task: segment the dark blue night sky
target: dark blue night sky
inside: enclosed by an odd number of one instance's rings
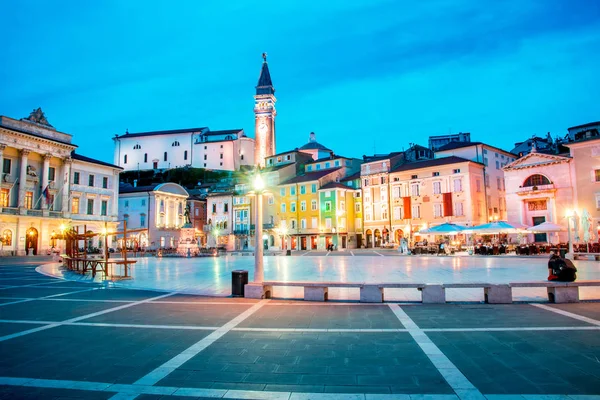
[[[288,150],[306,143],[310,131],[316,132],[318,141],[346,157],[400,150],[413,141],[427,146],[428,135],[471,131],[471,138],[510,150],[515,142],[537,134],[565,135],[567,127],[600,120],[600,0],[420,1],[228,1],[157,2],[116,0],[59,2],[33,1],[4,2],[1,11],[0,114],[16,118],[26,117],[33,108],[42,107],[50,123],[59,130],[73,134],[80,153],[112,162],[114,134],[205,126],[215,129],[244,128],[249,135],[254,136],[253,97],[261,65],[261,53],[266,50],[278,101],[277,152]]]

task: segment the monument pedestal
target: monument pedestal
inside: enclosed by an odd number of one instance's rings
[[[197,241],[195,237],[195,230],[190,224],[186,224],[184,227],[180,229],[180,234],[179,241],[177,249],[177,255],[184,257],[189,257],[197,255],[199,250]]]

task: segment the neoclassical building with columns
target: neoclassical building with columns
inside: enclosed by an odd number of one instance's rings
[[[85,226],[86,231],[100,232],[104,229],[114,230],[117,226],[119,173],[123,168],[74,153],[77,147],[72,141],[72,135],[57,131],[47,120],[39,107],[27,117],[19,120],[0,115],[0,164],[1,168],[0,191],[0,253],[18,255],[47,253],[52,248],[63,251],[62,231],[77,226],[82,233]],[[96,236],[88,245],[99,247],[103,243]]]

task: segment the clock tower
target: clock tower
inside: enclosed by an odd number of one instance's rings
[[[275,105],[276,99],[274,95],[275,91],[270,76],[267,60],[267,53],[262,53],[263,61],[261,72],[256,89],[254,113],[255,117],[255,164],[261,167],[265,167],[265,158],[275,154],[275,120],[276,112]]]

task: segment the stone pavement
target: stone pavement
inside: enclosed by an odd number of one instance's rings
[[[431,305],[392,303],[372,305],[348,302],[313,303],[298,301],[219,298],[109,287],[101,284],[62,281],[36,273],[37,264],[18,260],[0,261],[0,398],[181,399],[185,398],[422,400],[483,399],[495,400],[571,398],[577,400],[600,398],[600,303],[487,305],[478,303]]]

